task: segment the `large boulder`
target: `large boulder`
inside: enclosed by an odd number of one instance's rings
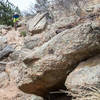
[[[0,100],[43,100],[43,98],[39,96],[37,96],[33,94],[26,94],[17,89],[17,87],[12,84],[11,83],[8,87],[1,89],[0,90]]]
[[[42,13],[44,14],[37,14],[34,18],[30,19],[27,23],[28,30],[33,34],[35,34],[39,33],[45,29],[46,23],[46,15],[45,17],[46,13]]]
[[[41,34],[37,34],[33,36],[28,36],[26,37],[24,42],[24,46],[29,49],[34,49],[32,48],[38,47],[42,45],[46,42],[48,41],[56,35],[57,35],[57,33],[60,29],[61,33],[62,31],[67,29],[67,26],[72,24],[76,22],[78,22],[76,21],[80,18],[77,16],[71,16],[69,17],[63,17],[61,18],[56,22],[51,25],[48,25],[45,30],[45,32],[44,30]]]
[[[84,97],[84,100],[98,100],[100,99],[99,95],[100,85],[100,55],[95,57],[94,57],[85,61],[84,61],[78,65],[76,69],[71,73],[69,75],[66,80],[66,83],[65,84],[67,88],[68,88],[70,92],[73,96],[77,97],[77,99],[75,100],[83,100]],[[88,98],[90,99],[85,99]]]
[[[51,5],[49,9],[51,11],[55,21],[59,20],[59,18],[60,18],[67,15],[68,16],[77,14],[79,16],[87,15],[85,14],[86,12],[86,8],[92,5],[96,4],[100,4],[100,1],[98,0],[63,0],[63,1],[60,5],[61,5],[63,6],[59,6],[59,3],[58,4],[54,4],[56,5],[54,6]]]
[[[74,69],[79,62],[92,56],[100,52],[100,31],[99,26],[100,28],[99,21],[97,24],[96,21],[87,20],[86,22],[79,25],[71,29],[63,31],[54,37],[49,41],[45,43],[45,44],[38,48],[32,53],[25,57],[22,63],[21,62],[16,65],[19,69],[18,68],[18,73],[16,82],[19,88],[20,89],[25,92],[28,93],[34,93],[38,95],[43,95],[52,89],[60,87],[64,82],[68,73]]]
[[[10,89],[8,90],[7,89],[4,89],[4,90],[2,89],[2,90],[0,90],[0,100],[43,100],[43,98],[35,95],[25,94],[25,93],[18,92],[15,90],[12,91],[12,89],[11,88],[13,88],[13,87],[10,87]],[[10,92],[9,91],[10,90]],[[3,92],[3,91],[5,91]],[[4,92],[6,92],[4,93]]]
[[[43,100],[43,98],[35,95],[33,94],[26,94],[18,89],[15,83],[14,79],[15,77],[13,76],[17,74],[17,72],[13,65],[16,63],[14,62],[8,62],[10,63],[6,63],[6,65],[5,70],[1,70],[2,68],[1,67],[5,67],[0,65],[0,96],[0,100]]]

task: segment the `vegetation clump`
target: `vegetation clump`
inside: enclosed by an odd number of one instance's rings
[[[20,35],[24,37],[25,37],[27,33],[25,32],[27,31],[24,31],[20,32]]]
[[[19,8],[15,6],[7,0],[5,1],[0,1],[0,25],[13,25],[13,21],[12,17],[15,12],[19,13],[20,15],[20,11]]]

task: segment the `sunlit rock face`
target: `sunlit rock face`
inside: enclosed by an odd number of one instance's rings
[[[90,0],[93,1],[94,4],[100,3],[100,0]]]
[[[16,32],[13,28],[10,30],[7,29],[6,35],[5,32],[0,37],[0,53],[1,57],[0,64],[0,100],[44,100],[39,96],[46,97],[50,93],[60,90],[65,89],[64,94],[68,89],[72,96],[75,91],[77,98],[81,92],[77,90],[81,89],[76,86],[82,86],[88,83],[90,87],[93,83],[100,87],[100,56],[95,58],[92,56],[100,55],[100,0],[59,0],[60,1],[64,1],[63,6],[59,5],[52,5],[54,6],[51,10],[51,20],[53,19],[55,20],[51,23],[48,22],[48,13],[39,13],[19,23],[21,25]],[[67,97],[63,96],[61,98],[56,96],[56,98],[52,99],[43,99],[46,100],[68,100]],[[4,49],[7,45],[11,45],[14,49],[14,51],[7,55],[9,48]],[[26,34],[26,38],[22,37],[22,33]],[[82,94],[86,92],[82,88]],[[88,100],[86,99],[75,99],[78,100]],[[85,60],[85,64],[81,63]],[[80,62],[81,65],[77,66]],[[90,100],[96,100],[94,99],[87,99]],[[64,87],[64,83],[65,85],[67,87]],[[100,96],[100,91],[99,94]],[[35,95],[40,95],[38,96]]]
[[[86,15],[86,8],[90,6],[92,6],[96,4],[100,4],[100,0],[63,0],[64,4],[63,2],[62,6],[59,4],[54,4],[56,5],[52,7],[51,5],[49,9],[51,10],[54,17],[55,22],[56,21],[60,19],[58,18],[62,18],[60,17],[65,16],[76,15],[81,16]]]

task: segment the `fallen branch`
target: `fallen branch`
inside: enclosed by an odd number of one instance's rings
[[[63,94],[61,93],[67,94],[67,91],[65,90],[61,90],[57,91],[49,92],[51,94]]]

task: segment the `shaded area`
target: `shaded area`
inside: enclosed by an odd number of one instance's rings
[[[68,95],[67,91],[64,85],[62,87],[48,93],[44,98],[44,100],[72,100],[72,97]]]
[[[66,95],[68,94],[62,93],[56,93],[52,94],[48,94],[45,98],[44,100],[72,100],[72,97],[68,96]]]

